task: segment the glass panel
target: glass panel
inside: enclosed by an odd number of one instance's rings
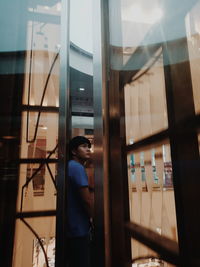
[[[135,222],[171,239],[177,241],[177,231],[175,207],[174,192],[172,180],[173,180],[172,173],[172,169],[170,151],[170,144],[166,144],[150,150],[146,150],[128,155],[129,192],[131,221]]]
[[[60,42],[60,21],[61,1],[52,1],[38,2],[30,1],[25,14],[21,15],[25,17],[23,28],[26,29],[26,41],[23,49],[25,52],[25,61],[22,106],[23,104],[21,135],[20,157],[22,161],[20,165],[18,195],[17,208],[17,212],[28,212],[51,210],[56,210],[56,194],[57,158],[58,126],[59,88],[59,72],[60,66],[59,62]],[[23,267],[32,266],[37,267],[42,266],[46,266],[43,253],[37,239],[23,221],[17,220],[16,224],[15,245],[13,259],[13,266],[18,266]],[[44,245],[44,249],[48,255],[49,266],[54,266],[55,261],[54,257],[55,247],[55,217],[38,218],[25,219],[36,232]],[[44,159],[47,159],[44,164]]]
[[[15,244],[14,248],[13,267],[38,267],[47,266],[45,259],[45,254],[46,252],[46,257],[48,261],[49,267],[55,267],[55,217],[42,217],[40,218],[24,219],[25,223],[23,221],[19,220],[16,221]],[[37,238],[39,237],[43,246],[43,250],[40,243]],[[30,230],[30,226],[33,231]],[[34,231],[36,235],[33,234]]]
[[[70,74],[70,93],[72,118],[72,137],[79,136],[84,136],[89,139],[92,145],[91,152],[93,152],[94,134],[94,118],[93,95],[93,0],[88,0],[84,1],[80,0],[70,0],[70,31],[69,35],[70,41],[69,62],[70,68],[69,70]],[[92,157],[85,164],[85,168],[88,178],[89,185],[94,188],[94,169]]]
[[[168,126],[166,106],[165,86],[163,64],[162,51],[160,48],[155,55],[150,59],[155,62],[154,65],[149,68],[145,66],[141,70],[137,75],[132,77],[132,82],[126,85],[124,89],[125,95],[125,112],[126,126],[127,144],[135,142],[148,136],[156,133],[167,128]],[[146,64],[149,65],[149,62]]]
[[[34,28],[33,36],[29,36],[34,44],[30,45],[30,51],[28,50],[26,54],[26,63],[24,87],[25,89],[24,91],[23,104],[37,105],[48,106],[58,106],[59,96],[58,97],[59,81],[59,43],[58,45],[59,40],[58,36],[55,36],[55,40],[50,40],[49,36],[52,32],[56,32],[60,25],[54,25],[54,28],[51,24],[42,26],[45,23],[39,23],[30,21],[29,24],[28,30]]]
[[[20,157],[24,159],[32,160],[31,163],[20,165],[20,173],[18,199],[18,203],[17,207],[18,211],[28,211],[56,209],[56,196],[55,181],[57,172],[57,168],[56,164],[41,164],[43,158],[57,159],[57,154],[56,147],[58,139],[58,110],[49,111],[48,108],[53,106],[58,108],[59,90],[59,66],[60,32],[60,18],[61,4],[57,0],[55,3],[36,4],[30,3],[28,9],[28,13],[26,25],[27,32],[26,47],[25,76],[24,80],[23,97],[24,111],[22,114],[21,156]],[[48,110],[41,111],[40,106],[46,107]],[[38,159],[37,163],[32,162],[34,159]]]
[[[51,210],[56,209],[56,187],[55,185],[57,173],[57,164],[44,164],[42,165],[38,163],[36,164],[31,164],[21,164],[20,171],[19,191],[18,198],[17,210],[21,212],[28,211]]]
[[[136,1],[128,0],[109,0],[109,4],[110,34],[110,41],[112,54],[111,61],[111,68],[117,70],[124,69],[125,65],[127,65],[125,69],[138,70],[141,63],[140,60],[140,56],[138,47],[143,47],[147,45],[154,45],[160,43],[162,39],[162,34],[160,37],[157,33],[155,36],[150,36],[155,25],[160,21],[163,16],[163,12],[161,4],[161,1],[157,0],[150,1],[142,0],[134,0]],[[135,57],[134,64],[129,64],[130,59],[135,52],[136,59]],[[147,56],[148,52],[144,51],[145,56]]]
[[[82,1],[78,0],[70,1],[70,90],[72,110],[72,136],[83,135],[89,138],[93,142],[94,117],[93,98],[93,39],[92,30],[93,32],[92,24],[92,0]],[[77,21],[77,17],[79,18]]]
[[[52,150],[54,150],[57,144],[58,138],[58,113],[51,113],[45,112],[40,114],[39,108],[37,112],[23,112],[22,117],[22,126],[21,149],[21,158],[46,158]],[[58,157],[53,153],[51,157],[52,158]]]
[[[191,72],[193,89],[194,99],[195,109],[196,113],[200,113],[200,85],[199,81],[200,65],[200,19],[199,15],[200,9],[200,1],[195,1],[197,2],[187,15],[185,19],[187,36],[188,45],[189,51],[189,55]]]

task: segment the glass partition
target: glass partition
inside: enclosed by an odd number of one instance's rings
[[[128,163],[129,191],[130,220],[133,222],[152,230],[159,234],[167,237],[175,241],[178,241],[177,227],[175,207],[174,191],[173,184],[172,165],[170,153],[170,145],[166,143],[163,145],[152,149],[139,152],[139,151],[128,155],[127,159]],[[132,243],[132,257],[136,258],[144,256],[151,258],[154,253],[148,249],[143,249],[144,246],[133,240]]]
[[[127,144],[133,143],[151,135],[159,132],[166,129],[168,126],[167,110],[166,106],[165,81],[163,63],[162,50],[163,49],[159,48],[154,55],[152,55],[148,61],[137,73],[130,78],[131,82],[125,85],[124,92],[125,96],[125,110],[126,130],[126,134]]]
[[[110,39],[111,62],[110,71],[115,73],[119,71],[119,86],[124,87],[118,89],[123,91],[121,96],[124,100],[125,133],[126,143],[129,152],[133,148],[127,155],[129,197],[129,201],[130,221],[136,223],[172,240],[178,243],[178,237],[175,204],[175,197],[173,183],[171,151],[169,136],[159,143],[158,140],[159,136],[166,134],[169,129],[169,111],[167,105],[169,98],[167,94],[168,85],[166,79],[166,64],[165,43],[171,39],[182,38],[183,32],[175,28],[171,35],[168,33],[169,29],[165,24],[166,12],[172,9],[172,4],[159,1],[137,1],[121,0],[115,1],[109,0],[109,7]],[[161,260],[151,262],[151,258],[157,254],[134,239],[131,244],[132,259],[141,259],[132,266],[170,266],[170,264],[165,263]],[[145,147],[148,142],[151,148]]]
[[[47,217],[45,218],[35,218],[19,220],[16,221],[16,238],[13,259],[13,266],[32,266],[36,267],[47,266],[51,267],[55,266],[55,217]]]
[[[94,148],[94,129],[93,84],[93,12],[93,2],[90,0],[85,1],[75,0],[70,0],[70,50],[69,54],[70,76],[70,89],[71,109],[72,137],[77,136],[84,136],[90,140],[92,145],[91,150],[93,154]],[[87,163],[86,170],[88,174],[89,183],[94,186],[94,169],[92,160]]]
[[[122,100],[120,105],[114,105],[115,119],[120,115],[119,123],[121,128],[119,133],[121,145],[125,145],[123,139],[125,134],[126,146],[121,153],[127,154],[128,176],[128,196],[123,196],[126,201],[129,195],[130,221],[154,231],[159,235],[164,236],[178,248],[179,243],[181,262],[184,257],[191,263],[192,255],[198,259],[198,252],[196,248],[198,240],[192,225],[196,225],[196,213],[200,211],[195,208],[194,191],[198,183],[199,171],[197,164],[199,157],[199,138],[196,133],[199,126],[199,84],[198,80],[199,74],[199,36],[200,30],[199,15],[200,1],[179,1],[109,0],[109,35],[111,85],[110,89]],[[134,240],[132,244],[132,258],[151,257],[151,252],[142,245]],[[150,263],[144,261],[136,266],[169,266],[165,263]],[[189,231],[183,227],[183,216],[186,225],[190,225],[190,235],[185,234]],[[127,213],[123,219],[125,224],[128,219]],[[197,199],[199,194],[198,189],[195,194]],[[123,180],[127,172],[123,171]],[[193,216],[193,222],[187,221]],[[188,243],[191,249],[188,253]]]
[[[93,96],[93,30],[92,15],[93,5],[91,0],[88,0],[83,2],[79,0],[70,1],[70,53],[69,57],[70,73],[70,89],[72,120],[72,136],[81,135],[87,136],[88,138],[93,139],[94,119]],[[79,18],[77,21],[77,17]]]
[[[157,34],[151,37],[150,35],[156,26],[164,16],[164,12],[160,1],[154,0],[150,2],[143,0],[144,1],[137,0],[133,1],[129,0],[109,0],[109,12],[110,34],[110,42],[112,55],[111,60],[111,65],[112,69],[118,70],[127,69],[134,70],[138,71],[143,61],[140,54],[142,48],[148,45],[152,46],[160,44],[162,37]],[[131,59],[135,52],[135,59],[134,64],[131,64],[132,60]],[[144,56],[148,56],[148,51],[144,51]]]
[[[193,8],[187,14],[185,18],[186,29],[187,39],[189,54],[189,58],[191,73],[192,82],[194,99],[195,110],[198,115],[200,111],[200,89],[198,79],[200,71],[199,63],[200,61],[200,23],[199,14],[198,16],[200,9],[200,2],[198,1],[197,1]]]
[[[23,27],[25,28],[27,34],[24,46],[25,58],[23,92],[21,133],[20,156],[20,162],[17,209],[17,213],[20,218],[16,221],[13,262],[13,267],[25,267],[31,266],[38,267],[55,265],[55,224],[57,188],[56,189],[57,163],[58,123],[60,64],[60,27],[61,5],[60,1],[40,2],[29,1],[26,11],[21,15],[26,17]],[[44,217],[46,212],[52,211],[52,217]],[[40,215],[41,211],[44,216]]]
[[[159,147],[141,152],[137,152],[129,155],[128,160],[129,164],[128,169],[129,176],[130,198],[130,207],[131,221],[138,223],[151,229],[174,240],[177,240],[177,235],[175,207],[173,185],[172,167],[170,153],[170,147],[168,143]]]

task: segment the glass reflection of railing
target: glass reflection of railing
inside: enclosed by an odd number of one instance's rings
[[[27,179],[26,183],[22,186],[21,199],[20,212],[22,212],[23,207],[24,191],[25,189],[28,185],[34,178],[37,174],[42,168],[42,167],[46,165],[47,168],[50,175],[51,180],[56,190],[57,190],[56,182],[51,170],[49,166],[49,162],[48,161],[53,154],[54,154],[58,147],[58,143],[55,148],[51,151],[46,159],[41,159],[41,162],[39,166],[34,172],[31,177]]]
[[[33,228],[25,219],[26,218],[44,217],[49,217],[57,215],[55,210],[51,210],[49,211],[31,212],[20,212],[16,214],[16,219],[20,219],[20,220],[30,231],[35,237],[42,250],[42,254],[43,253],[46,266],[46,267],[50,267],[49,263],[49,259],[43,243],[43,238],[40,238],[36,231]]]
[[[39,244],[41,248],[45,259],[46,267],[49,267],[49,263],[47,254],[44,247],[42,240],[38,235],[36,231],[31,227],[29,223],[27,223],[27,221],[22,218],[20,219],[32,233],[36,238],[37,239]]]
[[[21,198],[20,212],[17,213],[16,218],[20,219],[24,224],[32,233],[36,238],[42,250],[44,257],[46,266],[49,267],[49,262],[48,257],[43,244],[42,240],[37,233],[33,228],[25,219],[25,218],[29,218],[44,217],[55,216],[56,214],[56,210],[38,211],[23,212],[24,188],[25,189],[28,185],[34,178],[41,169],[46,165],[47,168],[50,175],[51,180],[57,192],[57,187],[55,178],[52,173],[51,168],[50,170],[49,163],[50,157],[54,154],[57,149],[58,145],[56,145],[56,147],[51,151],[49,153],[48,157],[44,159],[40,159],[40,163],[39,167],[35,170],[31,177],[29,178],[28,179],[22,187]],[[32,159],[33,161],[35,160],[33,159]],[[58,160],[56,159],[55,159],[56,161]]]
[[[56,210],[38,211],[23,212],[24,191],[28,186],[30,182],[34,180],[35,177],[39,174],[42,169],[46,166],[52,182],[56,191],[57,189],[56,180],[49,166],[49,163],[57,163],[58,159],[51,159],[50,157],[56,152],[58,145],[56,145],[54,149],[48,152],[50,154],[46,157],[48,158],[22,159],[20,161],[21,164],[26,163],[39,163],[39,167],[34,170],[32,176],[28,177],[25,183],[22,187],[21,196],[20,212],[15,216],[20,219],[23,223],[32,233],[38,241],[43,253],[45,261],[46,266],[49,267],[49,263],[48,256],[45,250],[42,240],[37,233],[33,228],[24,218],[31,218],[51,216],[56,216]],[[59,55],[59,51],[55,57],[50,68],[44,87],[41,99],[39,106],[30,106],[30,92],[31,70],[29,74],[28,97],[28,105],[23,105],[22,109],[27,112],[26,138],[26,143],[32,143],[36,141],[40,119],[41,113],[44,111],[49,111],[58,112],[58,107],[44,107],[43,104],[44,99],[47,89],[51,74],[56,62]],[[29,139],[29,115],[30,111],[34,111],[38,112],[35,129],[34,134],[32,139]]]
[[[28,108],[27,113],[26,136],[26,142],[29,143],[35,142],[38,130],[41,113],[45,95],[47,90],[48,85],[52,72],[53,69],[58,58],[59,54],[59,52],[57,52],[51,66],[47,77],[46,80],[43,91],[42,96],[40,101],[40,105],[38,107],[38,114],[35,129],[34,134],[32,139],[29,139],[29,108]],[[29,76],[28,89],[28,107],[31,107],[30,106],[30,102],[31,84],[31,76],[32,74],[31,69],[31,65],[30,66]],[[30,63],[30,64],[32,64],[32,59]]]
[[[131,237],[138,241],[144,245],[150,248],[158,254],[160,256],[156,256],[157,259],[161,259],[168,262],[179,266],[180,259],[179,256],[179,250],[177,242],[174,241],[164,236],[162,236],[147,228],[137,224],[130,222],[129,222],[125,224],[125,227]],[[132,260],[133,262],[137,262],[135,261],[140,260],[144,257],[140,257]],[[151,258],[150,254],[149,256],[148,254],[147,258]],[[152,259],[156,257],[152,255]]]
[[[154,66],[156,62],[160,60],[162,57],[162,49],[158,49],[155,54],[148,63],[148,64],[146,67],[145,65],[145,69],[133,76],[130,82],[132,83],[139,79],[150,71],[150,69]]]

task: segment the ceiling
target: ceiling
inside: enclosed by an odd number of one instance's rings
[[[72,113],[78,115],[83,114],[81,115],[88,116],[93,116],[93,77],[87,74],[81,72],[72,68],[70,68],[70,93],[72,109]],[[80,88],[82,88],[85,90],[80,90]]]

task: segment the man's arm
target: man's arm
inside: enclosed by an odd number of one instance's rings
[[[89,217],[92,218],[94,217],[94,192],[90,192],[88,187],[81,187],[79,190],[80,194],[83,204],[84,208],[86,211]]]

